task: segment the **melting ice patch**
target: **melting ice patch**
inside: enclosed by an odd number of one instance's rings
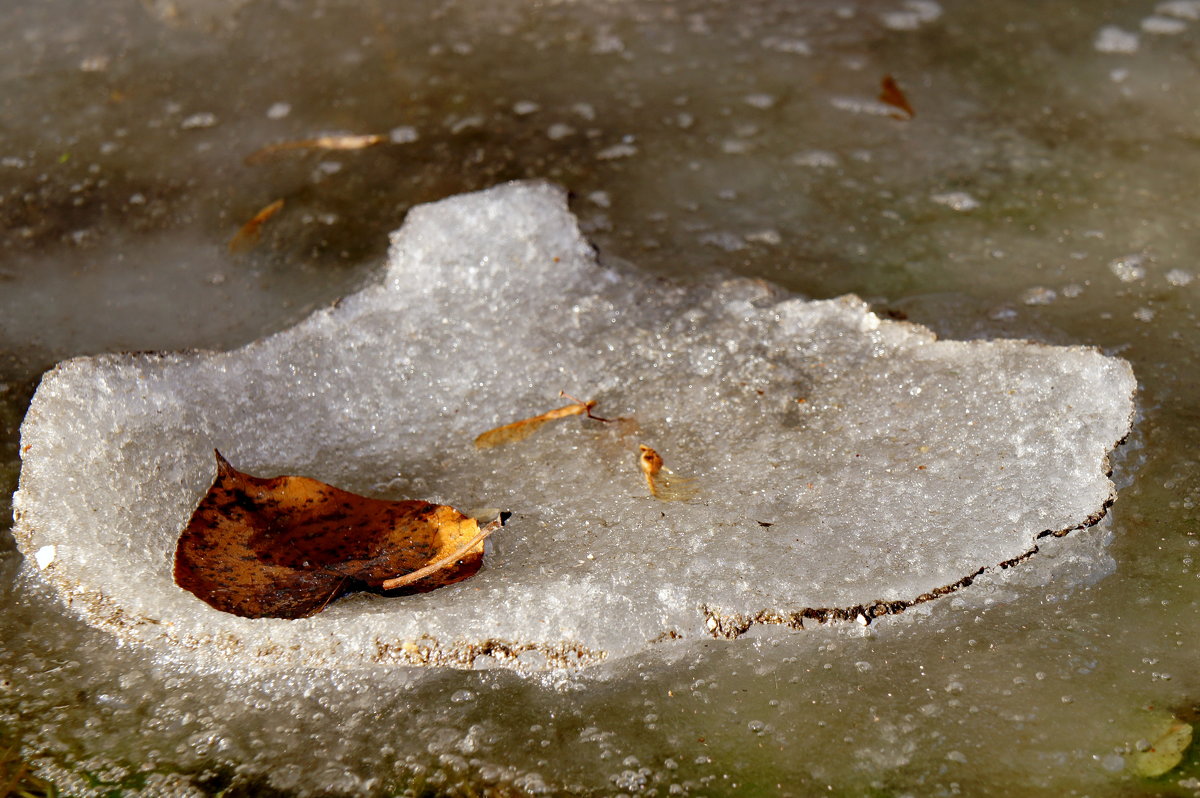
[[[835,620],[866,621],[967,585],[980,572],[1026,556],[1040,537],[1096,522],[1114,496],[1106,455],[1130,428],[1135,381],[1127,363],[1083,347],[1052,347],[1016,341],[942,342],[921,326],[879,319],[857,297],[805,302],[758,280],[730,279],[683,285],[597,262],[555,186],[517,183],[416,208],[394,238],[385,279],[290,329],[232,352],[81,357],[46,374],[24,423],[16,531],[30,579],[48,580],[76,613],[125,639],[163,646],[220,668],[232,656],[268,667],[293,664],[357,667],[380,663],[523,667],[576,666],[635,653],[666,639],[738,636],[756,624],[810,625]],[[216,611],[174,585],[171,569],[175,541],[212,479],[214,446],[241,469],[260,475],[301,474],[381,498],[422,498],[459,507],[502,507],[514,513],[476,577],[446,589],[398,599],[356,593],[303,620],[244,619]],[[619,424],[576,418],[548,426],[527,440],[480,452],[471,443],[481,431],[556,407],[559,389],[599,402],[597,412]],[[685,502],[652,497],[636,462],[640,443],[655,448],[695,495]]]

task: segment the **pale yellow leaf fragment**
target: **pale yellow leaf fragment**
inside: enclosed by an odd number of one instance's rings
[[[1153,778],[1163,775],[1177,766],[1181,761],[1185,752],[1191,744],[1193,736],[1193,727],[1188,723],[1172,718],[1163,733],[1155,739],[1147,750],[1138,752],[1134,755],[1131,765],[1134,772],[1140,777]]]
[[[695,496],[695,491],[691,484],[691,479],[679,477],[666,468],[662,457],[653,448],[640,444],[638,463],[652,496],[664,501],[685,501]]]

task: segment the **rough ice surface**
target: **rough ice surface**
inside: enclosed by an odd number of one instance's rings
[[[1089,348],[1047,346],[1018,341],[942,342],[921,326],[878,318],[856,297],[806,302],[763,282],[739,278],[679,284],[595,260],[556,186],[514,183],[416,208],[396,234],[385,279],[290,329],[232,352],[104,356],[66,361],[44,377],[22,429],[22,467],[15,532],[31,578],[48,580],[74,611],[124,639],[168,646],[215,665],[232,654],[267,667],[298,664],[347,667],[384,663],[528,668],[581,666],[634,653],[668,639],[740,636],[757,624],[806,625],[872,619],[958,589],[1035,551],[1038,538],[1093,524],[1116,495],[1106,474],[1108,453],[1130,428],[1135,381],[1127,363]],[[514,513],[476,577],[450,588],[402,599],[356,594],[303,621],[249,620],[218,612],[175,586],[170,573],[175,540],[212,478],[214,446],[241,469],[258,475],[301,474],[382,498],[425,498],[461,508],[502,507]],[[558,390],[598,401],[597,413],[621,421],[561,420],[526,441],[478,452],[471,442],[483,430],[559,406]],[[652,445],[696,493],[689,501],[664,502],[650,495],[636,464],[638,444]]]

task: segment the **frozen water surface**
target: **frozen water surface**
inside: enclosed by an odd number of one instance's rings
[[[1111,461],[1120,498],[1096,526],[1035,540],[1038,552],[1014,567],[985,570],[969,587],[870,623],[752,624],[732,643],[693,625],[690,637],[569,671],[526,669],[409,668],[398,663],[264,668],[261,659],[235,655],[215,664],[173,645],[132,645],[80,619],[49,581],[78,554],[39,545],[29,556],[0,528],[0,740],[70,795],[337,794],[553,794],[1194,796],[1200,786],[1196,748],[1160,779],[1139,778],[1133,763],[1172,720],[1200,721],[1197,412],[1200,336],[1197,222],[1200,3],[1189,0],[1091,0],[1087,3],[855,0],[778,1],[357,3],[347,0],[41,0],[0,9],[0,252],[0,504],[18,487],[20,425],[40,374],[66,358],[120,351],[236,348],[290,326],[384,276],[387,238],[413,206],[519,179],[546,179],[569,188],[581,231],[628,288],[642,271],[672,278],[625,312],[645,320],[654,306],[696,304],[698,349],[753,329],[730,324],[727,305],[743,300],[760,322],[786,295],[758,288],[737,298],[731,273],[824,301],[855,293],[883,321],[908,319],[947,340],[1025,339],[1052,346],[1094,348],[1130,362],[1139,382],[1136,424]],[[390,440],[349,453],[278,445],[230,452],[265,473],[299,469],[373,495],[433,494],[464,508],[504,505],[518,513],[488,556],[495,569],[518,558],[554,512],[587,519],[590,502],[622,491],[627,508],[652,507],[618,431],[571,420],[482,460],[467,446],[425,468]],[[493,423],[555,406],[558,389],[596,393],[606,414],[635,416],[671,467],[696,478],[702,504],[659,504],[671,536],[710,546],[688,515],[747,506],[764,536],[783,530],[765,493],[743,500],[714,442],[689,443],[675,421],[699,418],[645,401],[665,386],[574,384],[563,373],[536,385],[496,379],[465,419],[422,408],[467,438]],[[364,151],[288,152],[253,165],[244,159],[267,144],[311,138],[329,130],[385,139]],[[917,112],[908,122],[837,107],[846,98],[867,108],[890,73]],[[507,464],[561,463],[576,471],[585,460],[611,471],[563,491]],[[206,442],[193,441],[172,489],[180,507],[211,475]],[[785,392],[757,394],[671,397],[684,411],[704,400],[721,412],[784,401]],[[286,201],[249,252],[228,252],[237,228],[277,198]],[[697,372],[762,361],[754,350],[689,366]],[[719,607],[731,633],[767,604]],[[520,518],[517,489],[562,503]],[[600,573],[592,547],[570,559],[578,573]],[[646,338],[659,346],[682,335],[659,321]],[[758,586],[745,576],[718,587],[746,598]],[[666,545],[657,540],[624,557],[647,563]],[[511,476],[514,496],[502,496],[485,467]],[[757,457],[826,458],[819,443],[803,450]],[[616,303],[620,283],[578,290]],[[869,452],[898,454],[900,442],[877,437]],[[820,416],[796,402],[794,422],[812,425]],[[574,326],[551,340],[581,347]],[[165,550],[117,554],[147,563]],[[323,441],[346,440],[339,417]],[[342,602],[367,613],[375,599]],[[582,308],[585,326],[605,311]]]
[[[629,269],[600,268],[566,207],[564,191],[545,184],[516,183],[414,209],[394,240],[384,280],[287,331],[228,354],[106,356],[63,363],[43,379],[22,431],[22,479],[15,501],[17,541],[29,556],[53,546],[55,560],[38,569],[88,621],[131,639],[182,645],[215,662],[235,654],[270,665],[397,663],[564,667],[627,655],[666,639],[740,635],[754,622],[790,625],[877,617],[967,585],[980,572],[1035,552],[1037,538],[1093,524],[1115,497],[1106,455],[1129,431],[1135,382],[1127,363],[1090,350],[1015,342],[941,342],[919,325],[881,320],[854,297],[806,303],[746,277],[681,287]],[[242,619],[211,609],[171,581],[174,544],[213,475],[213,446],[254,474],[300,473],[388,498],[423,498],[465,506],[498,505],[514,512],[481,574],[452,588],[401,599],[353,598],[300,621]],[[596,399],[613,421],[560,424],[535,438],[480,452],[471,443],[478,432],[556,405],[558,386]],[[639,443],[652,444],[695,495],[685,501],[659,500],[634,464]]]

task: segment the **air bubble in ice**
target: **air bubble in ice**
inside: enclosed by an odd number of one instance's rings
[[[795,165],[819,168],[832,168],[838,166],[840,162],[838,157],[831,152],[819,150],[806,151],[792,156],[791,161]]]
[[[878,100],[859,97],[845,96],[837,96],[830,99],[831,105],[837,109],[853,113],[877,116],[891,116],[896,113],[896,109],[892,106]]]
[[[452,134],[458,134],[468,130],[484,127],[486,121],[485,117],[481,115],[476,114],[463,117],[452,117],[446,120],[446,126]]]
[[[765,93],[754,93],[745,96],[743,99],[746,104],[759,109],[768,109],[776,104],[777,98],[773,95]]]
[[[87,57],[81,60],[80,65],[81,72],[103,72],[108,69],[111,59],[106,55],[96,55]]]
[[[1191,272],[1181,269],[1176,268],[1168,271],[1164,276],[1167,282],[1171,285],[1177,287],[1185,287],[1193,281],[1194,276]]]
[[[1146,272],[1144,265],[1145,256],[1140,254],[1131,254],[1112,260],[1109,264],[1110,271],[1121,281],[1127,283],[1138,282],[1145,278]]]
[[[807,56],[812,54],[812,48],[807,42],[801,39],[777,36],[770,36],[763,39],[759,44],[765,49],[798,55],[803,55]]]
[[[402,144],[414,142],[419,139],[419,133],[414,126],[399,126],[392,129],[389,134],[389,140],[395,144]]]
[[[758,243],[769,245],[779,245],[782,241],[782,236],[777,229],[764,229],[747,233],[744,237],[747,242]]]
[[[1102,28],[1097,34],[1093,44],[1096,50],[1103,53],[1122,54],[1135,54],[1139,48],[1139,39],[1138,34],[1127,31],[1119,27],[1110,25]]]
[[[1057,298],[1057,293],[1052,289],[1042,286],[1035,286],[1024,291],[1021,296],[1021,301],[1027,305],[1047,305],[1053,303]]]
[[[1155,14],[1160,15],[1165,15],[1193,21],[1200,20],[1200,0],[1167,0],[1155,6]]]
[[[1187,28],[1187,24],[1182,20],[1175,18],[1159,16],[1150,16],[1145,18],[1141,22],[1141,26],[1142,30],[1148,33],[1160,35],[1174,35],[1184,32]]]
[[[637,154],[638,148],[631,143],[624,142],[604,148],[597,152],[595,157],[599,160],[611,160],[630,157]]]
[[[187,130],[211,128],[218,124],[218,120],[215,114],[208,112],[200,112],[189,116],[183,119],[180,124],[181,129]]]
[[[902,10],[883,12],[880,17],[885,27],[895,30],[910,31],[919,29],[923,24],[937,20],[944,13],[941,5],[933,0],[905,0],[902,4]]]
[[[934,202],[945,206],[957,211],[964,212],[976,209],[980,206],[980,202],[974,197],[967,192],[959,191],[953,191],[931,195],[930,199]]]

